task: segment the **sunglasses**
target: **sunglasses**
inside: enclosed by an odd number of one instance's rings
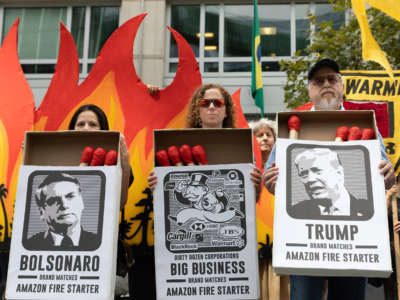
[[[225,101],[222,99],[200,99],[199,104],[201,107],[206,108],[210,107],[211,103],[216,107],[218,108],[223,106],[225,105]]]
[[[325,83],[326,79],[330,85],[334,85],[338,83],[340,80],[340,76],[339,76],[335,74],[329,74],[331,75],[321,76],[317,76],[313,78],[312,78],[311,82],[320,87],[322,87]]]

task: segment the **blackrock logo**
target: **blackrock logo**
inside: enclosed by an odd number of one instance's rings
[[[167,235],[167,240],[170,241],[184,241],[191,240],[192,238],[192,233],[187,231],[183,229],[180,229],[175,232],[169,232]]]

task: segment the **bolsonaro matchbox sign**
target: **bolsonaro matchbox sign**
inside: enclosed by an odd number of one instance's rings
[[[6,299],[113,299],[115,281],[116,245],[118,230],[118,223],[121,171],[119,167],[47,167],[22,165],[20,169],[15,205],[15,209],[6,294]]]
[[[381,160],[379,140],[355,141],[341,143],[283,139],[278,139],[276,145],[276,161],[279,168],[279,176],[276,188],[274,231],[273,265],[276,272],[283,274],[342,276],[387,277],[392,272],[391,263],[384,182],[383,177],[379,172],[378,166]]]

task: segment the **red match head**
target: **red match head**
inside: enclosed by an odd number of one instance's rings
[[[208,163],[206,155],[204,148],[200,145],[197,145],[192,148],[192,153],[196,161],[201,165],[207,165]]]
[[[364,128],[362,131],[361,136],[361,140],[366,140],[373,139],[375,135],[374,130],[373,130],[369,128]]]
[[[337,128],[336,134],[336,138],[338,138],[335,140],[339,140],[339,137],[341,141],[346,141],[348,137],[349,133],[349,131],[348,127],[345,126],[341,126]]]
[[[117,165],[118,155],[117,151],[113,150],[109,150],[111,151],[108,151],[105,158],[104,165],[109,165],[107,166],[116,165],[116,163]]]
[[[93,156],[94,150],[92,147],[88,146],[86,147],[85,147],[82,153],[81,158],[80,165],[83,166],[87,166],[89,165],[91,161]]]
[[[168,155],[170,160],[174,166],[183,165],[177,146],[170,146],[168,149]]]
[[[106,150],[100,147],[99,147],[94,151],[92,160],[91,161],[90,166],[102,166],[104,163],[105,158],[106,154]]]
[[[157,152],[156,153],[156,162],[161,166],[169,166],[171,165],[169,161],[168,155],[166,150],[161,150]]]
[[[288,127],[289,131],[292,130],[294,130],[299,131],[301,122],[300,118],[296,115],[293,115],[289,117],[288,122]]]
[[[182,160],[188,165],[192,165],[194,164],[193,159],[191,146],[185,144],[181,146],[179,150]]]
[[[361,131],[359,127],[355,126],[354,126],[349,129],[348,141],[355,140],[360,140],[361,136]]]

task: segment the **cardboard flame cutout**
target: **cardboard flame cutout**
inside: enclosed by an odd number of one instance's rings
[[[84,104],[95,104],[104,110],[108,118],[110,128],[124,133],[131,156],[131,165],[135,178],[134,182],[129,191],[129,198],[122,215],[120,233],[129,243],[138,245],[142,250],[153,244],[153,201],[147,182],[147,175],[153,167],[153,129],[166,128],[183,128],[186,107],[193,92],[201,83],[201,77],[195,57],[190,47],[180,34],[168,27],[177,42],[179,53],[179,63],[176,75],[172,83],[154,96],[150,95],[146,87],[137,75],[133,65],[133,43],[138,29],[146,14],[142,14],[128,21],[112,34],[102,49],[89,75],[83,83],[79,84],[79,62],[74,40],[64,25],[60,26],[60,41],[59,54],[55,72],[48,90],[38,110],[34,113],[34,102],[30,88],[23,75],[18,61],[16,43],[18,21],[13,25],[0,53],[0,73],[1,79],[0,100],[7,109],[0,111],[0,167],[8,172],[0,174],[0,193],[2,204],[5,204],[7,214],[2,221],[0,214],[0,224],[11,221],[13,202],[17,180],[17,173],[21,158],[20,146],[23,139],[23,132],[32,128],[34,122],[34,130],[64,130],[68,128],[69,121],[77,108]],[[273,197],[265,195],[266,191],[264,187],[257,208],[257,215],[259,240],[264,244],[267,234],[272,236]],[[232,95],[237,107],[238,128],[248,127],[240,106],[240,89]],[[261,168],[261,156],[257,142],[253,140],[257,164]]]
[[[183,127],[185,108],[195,88],[201,84],[201,77],[196,60],[190,47],[182,37],[174,29],[169,29],[178,43],[180,60],[175,78],[170,85],[153,96],[149,94],[146,86],[137,75],[133,65],[133,55],[132,46],[138,29],[146,14],[142,14],[128,21],[120,27],[112,34],[103,47],[90,73],[84,82],[78,85],[79,66],[77,53],[73,39],[65,26],[61,25],[60,51],[55,73],[47,93],[35,117],[35,130],[65,130],[74,112],[83,104],[94,104],[102,108],[108,117],[110,129],[123,132],[131,155],[131,165],[135,179],[129,191],[128,201],[124,209],[122,225],[122,233],[131,243],[145,245],[153,244],[152,229],[152,197],[147,185],[147,177],[153,166],[153,129],[166,128],[178,128]]]
[[[0,50],[0,108],[0,149],[0,199],[1,203],[0,214],[0,240],[4,243],[1,245],[8,245],[10,240],[10,232],[13,213],[14,201],[18,177],[19,166],[21,162],[22,154],[22,144],[24,137],[24,132],[32,129],[33,123],[34,103],[34,99],[29,85],[25,78],[17,56],[17,34],[19,19],[12,26],[7,35]]]

